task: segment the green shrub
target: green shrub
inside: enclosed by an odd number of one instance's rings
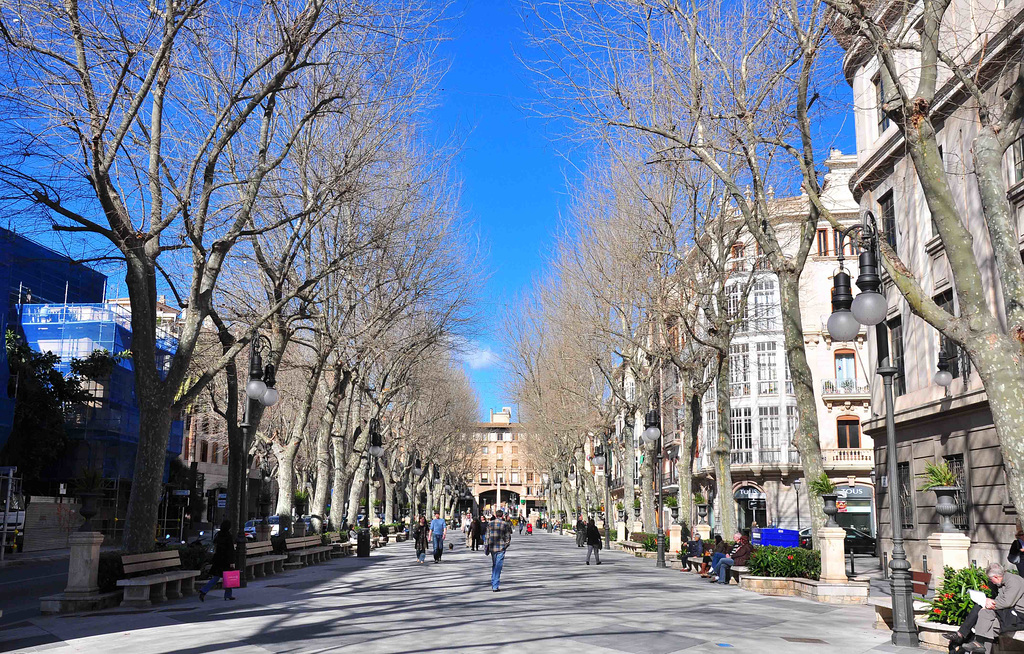
[[[389,535],[390,531],[390,524],[381,524],[378,531],[380,535],[385,536]]]
[[[610,539],[613,541],[617,540],[617,529],[611,529],[610,534]],[[605,528],[599,528],[599,532],[604,539],[605,533]]]
[[[100,592],[108,592],[117,590],[116,581],[125,577],[121,560],[121,552],[109,551],[100,553],[98,565],[98,584],[100,588]]]
[[[787,547],[763,546],[757,548],[747,564],[750,576],[779,577],[794,577],[814,579],[819,579],[821,569],[820,552],[813,550],[808,550],[797,547]]]
[[[678,508],[678,498],[674,495],[669,495],[664,498],[664,503],[666,507],[673,508]]]
[[[641,544],[645,551],[657,551],[657,535],[647,532],[632,532],[630,535],[630,540]]]
[[[941,588],[936,590],[934,599],[929,602],[931,607],[927,615],[928,621],[957,626],[961,625],[973,606],[973,602],[968,595],[968,590],[980,590],[989,598],[993,597],[994,593],[988,578],[982,569],[974,566],[958,570],[946,566],[944,570],[944,580]]]

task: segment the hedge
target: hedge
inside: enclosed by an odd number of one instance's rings
[[[821,567],[820,552],[794,547],[761,546],[756,548],[747,565],[750,576],[777,577],[792,577],[805,578],[817,580],[820,576]]]
[[[968,593],[969,590],[981,590],[987,597],[992,598],[994,594],[988,578],[983,570],[975,566],[957,570],[947,566],[944,570],[944,580],[941,588],[936,590],[934,599],[929,602],[931,607],[927,616],[928,621],[957,626],[961,625],[974,605]]]

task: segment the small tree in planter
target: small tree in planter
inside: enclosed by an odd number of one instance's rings
[[[835,519],[835,515],[839,512],[836,503],[836,485],[833,481],[829,479],[826,473],[822,472],[820,476],[809,481],[808,487],[809,491],[822,497],[824,504],[823,511],[826,515],[828,519],[824,526],[827,528],[835,528],[839,526]]]
[[[633,503],[634,515],[636,519],[639,519],[641,512],[641,502],[640,498],[635,498]]]
[[[625,505],[621,501],[616,503],[616,507],[618,515],[619,521],[625,521]]]
[[[309,498],[309,492],[305,489],[296,489],[294,493],[295,511],[300,517],[306,514]]]
[[[675,495],[669,495],[663,499],[665,506],[669,507],[673,520],[673,521],[677,521],[679,516],[678,499]]]
[[[936,495],[936,511],[940,517],[940,532],[955,533],[960,531],[953,524],[951,518],[958,510],[956,495],[959,490],[958,481],[955,474],[949,468],[946,461],[937,464],[929,462],[925,466],[924,472],[920,475],[925,481],[920,490],[925,491],[932,490]]]

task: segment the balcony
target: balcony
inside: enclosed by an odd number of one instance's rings
[[[848,379],[826,379],[821,381],[821,395],[826,408],[831,412],[836,406],[846,410],[850,410],[856,407],[868,407],[870,403],[870,386],[860,380]]]
[[[824,467],[829,470],[869,470],[874,467],[874,451],[870,448],[824,448],[821,450]]]

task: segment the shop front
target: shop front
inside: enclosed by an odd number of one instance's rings
[[[765,493],[756,487],[747,485],[739,488],[734,492],[734,497],[737,507],[737,525],[739,530],[744,533],[755,527],[767,527],[767,517],[766,513],[767,505]]]
[[[837,507],[839,511],[835,520],[843,527],[855,528],[875,537],[876,526],[874,522],[873,499],[873,490],[870,486],[860,485],[853,486],[838,486],[837,491]]]

